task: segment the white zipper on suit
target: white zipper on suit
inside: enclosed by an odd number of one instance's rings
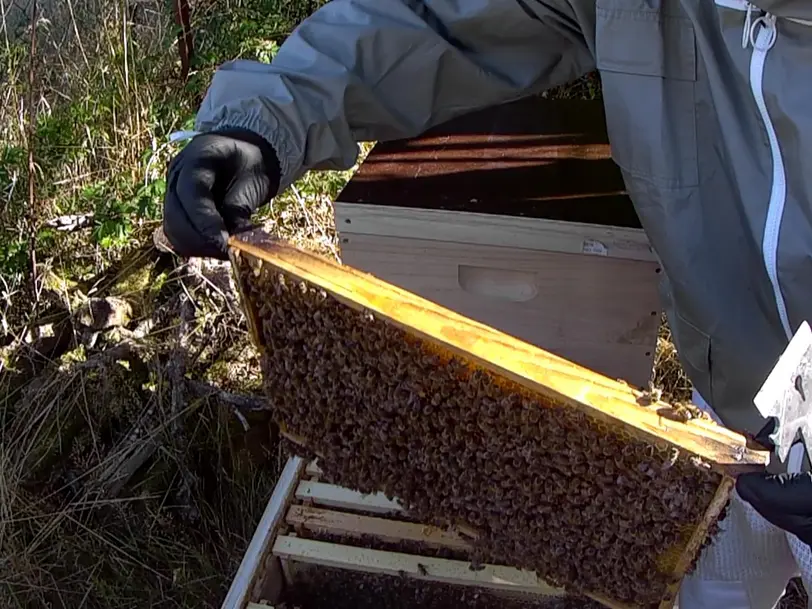
[[[781,149],[775,129],[767,109],[763,89],[763,78],[766,59],[769,51],[775,43],[777,36],[776,17],[771,15],[759,16],[751,25],[747,34],[753,49],[750,66],[750,84],[752,93],[767,131],[773,163],[772,185],[762,242],[762,252],[766,270],[772,286],[775,300],[781,322],[788,339],[793,337],[785,302],[779,282],[777,261],[778,245],[786,197],[786,174]]]
[[[752,46],[753,50],[750,63],[750,87],[768,136],[772,161],[772,182],[767,214],[762,239],[762,254],[765,268],[773,290],[774,298],[782,326],[788,339],[793,337],[785,301],[779,282],[777,258],[780,233],[786,199],[786,176],[783,158],[779,141],[765,102],[763,87],[764,70],[768,53],[775,44],[777,36],[776,16],[765,12],[747,0],[716,0],[717,5],[745,12],[745,18],[742,33],[742,48]],[[788,19],[801,23],[807,22],[797,19]]]
[[[777,31],[776,16],[765,12],[747,0],[715,0],[717,5],[745,12],[745,16],[742,34],[742,48],[753,46],[753,51],[750,63],[750,87],[768,136],[773,166],[771,190],[762,241],[762,252],[765,268],[772,286],[775,300],[782,326],[789,340],[793,337],[785,302],[779,281],[777,259],[779,238],[787,192],[786,175],[780,144],[765,102],[763,87],[764,72],[767,56],[777,40]],[[788,458],[787,469],[788,473],[799,473],[802,467],[804,452],[803,444],[799,442],[792,446]],[[786,18],[787,20],[811,26],[812,22],[800,19]]]

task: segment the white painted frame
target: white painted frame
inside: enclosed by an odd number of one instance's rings
[[[249,545],[220,609],[244,609],[248,600],[257,574],[262,567],[262,562],[272,544],[274,536],[279,526],[283,522],[288,505],[305,466],[304,460],[298,457],[291,457],[287,462]]]

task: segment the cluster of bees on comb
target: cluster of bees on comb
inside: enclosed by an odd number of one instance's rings
[[[427,523],[475,528],[477,561],[529,569],[551,585],[637,607],[657,607],[671,582],[675,562],[715,495],[722,477],[696,459],[667,445],[653,445],[573,408],[559,404],[438,348],[385,320],[346,305],[319,288],[244,257],[238,263],[246,298],[257,311],[257,327],[263,346],[264,387],[279,425],[302,440],[306,455],[316,454],[328,480],[365,493],[381,492],[402,502],[410,515]]]
[[[490,609],[600,609],[599,605],[588,600],[577,598],[551,597],[540,600],[498,596],[478,588],[454,586],[415,580],[401,577],[356,572],[330,568],[310,569],[300,575],[301,580],[288,591],[288,601],[277,609],[379,609],[383,607],[390,609]]]

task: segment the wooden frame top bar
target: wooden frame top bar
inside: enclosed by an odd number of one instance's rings
[[[588,415],[615,424],[620,420],[629,432],[650,442],[665,441],[706,461],[714,469],[728,475],[766,466],[768,453],[751,449],[744,437],[704,419],[678,420],[671,406],[663,402],[649,403],[645,393],[622,382],[611,379],[440,306],[370,275],[280,242],[261,231],[253,231],[230,238],[232,256],[247,255],[322,288],[349,306],[369,311],[428,341],[496,374],[509,379],[556,402],[576,408]],[[256,342],[262,348],[256,328],[251,327]]]
[[[471,570],[467,562],[362,548],[289,536],[281,536],[276,539],[273,549],[273,554],[283,559],[335,568],[354,570],[385,575],[406,576],[414,579],[530,594],[546,597],[560,597],[564,592],[547,584],[538,578],[534,573],[500,565],[484,565],[481,570]]]

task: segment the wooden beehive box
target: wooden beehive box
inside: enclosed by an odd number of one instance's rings
[[[599,609],[600,605],[587,599],[568,595],[564,590],[547,585],[534,574],[508,566],[487,564],[472,570],[470,558],[472,544],[464,531],[446,529],[414,522],[400,503],[381,494],[364,494],[327,482],[316,462],[290,457],[223,602],[222,609],[255,609],[279,606],[324,609],[375,605],[392,609],[557,609],[562,599],[579,600],[578,604],[567,605],[568,609]],[[391,594],[391,598],[381,598],[383,592]],[[336,599],[337,592],[349,598]]]
[[[473,531],[480,562],[531,570],[548,583],[591,597],[610,607],[669,608],[682,577],[693,563],[726,505],[736,472],[766,465],[766,454],[750,450],[744,438],[705,419],[686,419],[681,412],[624,383],[615,381],[369,275],[275,241],[258,231],[232,239],[232,260],[254,339],[261,351],[266,388],[274,416],[286,437],[301,447],[302,454],[316,454],[330,480],[352,490],[397,498],[419,522]]]
[[[377,144],[334,203],[342,261],[453,310],[596,371],[644,387],[649,383],[660,318],[657,286],[660,269],[625,189],[619,169],[611,160],[602,102],[529,98],[469,115],[437,127],[414,139]]]

